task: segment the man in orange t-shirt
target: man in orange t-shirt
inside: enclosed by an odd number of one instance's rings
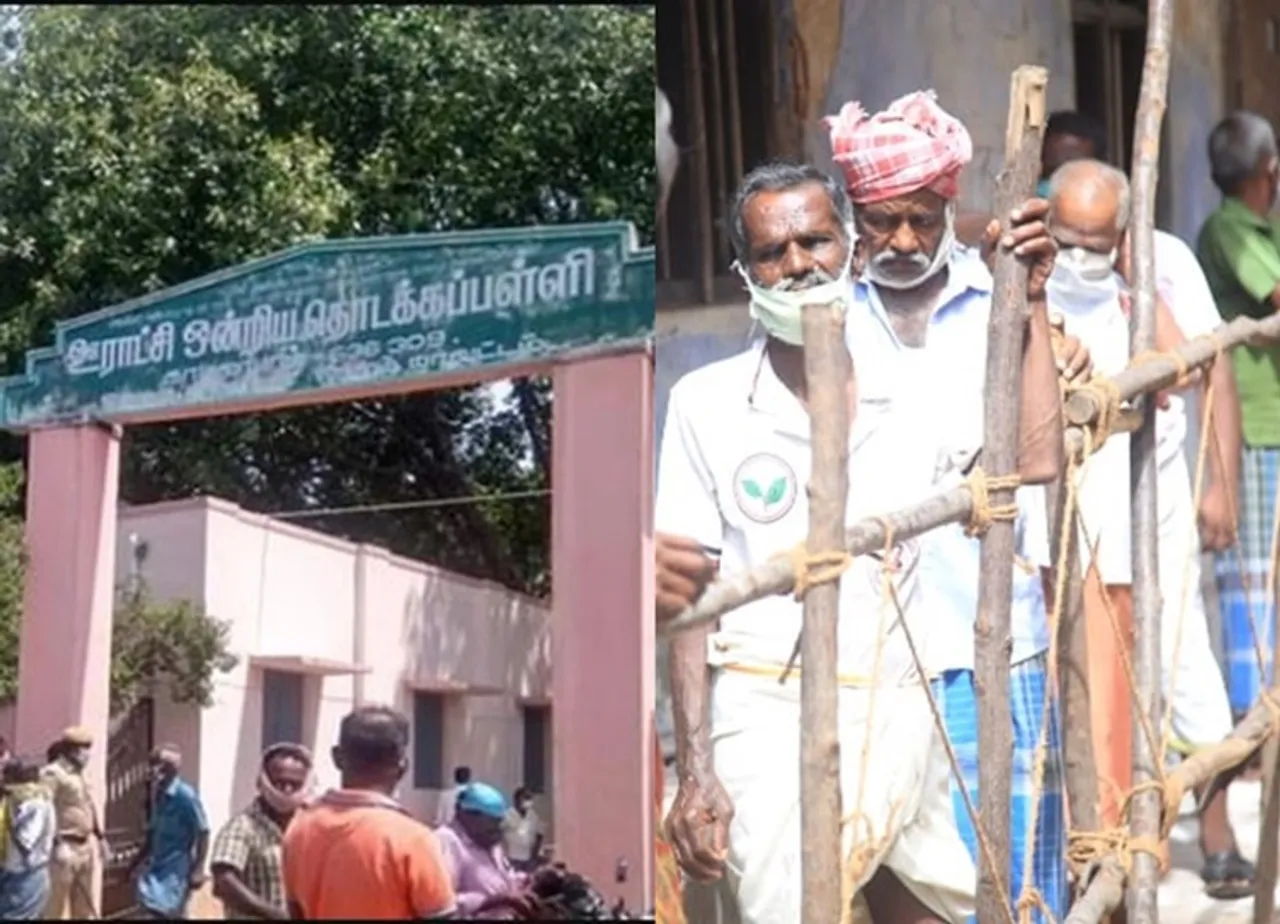
[[[361,707],[343,719],[332,757],[341,774],[341,789],[331,790],[294,816],[283,840],[284,883],[293,919],[444,920],[453,916],[456,904],[450,877],[434,833],[400,806],[392,796],[407,768],[408,720],[388,707]]]

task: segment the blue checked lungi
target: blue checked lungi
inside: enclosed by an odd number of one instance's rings
[[[1010,678],[1010,696],[1013,725],[1012,801],[1011,812],[1011,902],[1015,902],[1021,893],[1032,806],[1034,762],[1048,686],[1046,653],[1012,666]],[[1035,838],[1032,878],[1054,919],[1060,921],[1068,909],[1069,885],[1066,857],[1066,834],[1058,712],[1056,698],[1050,711],[1046,759]],[[976,810],[979,798],[978,777],[977,704],[972,670],[952,670],[944,673],[933,682],[933,689],[970,796]],[[951,780],[952,801],[959,831],[979,869],[984,861],[979,854],[975,829],[953,773]],[[1047,924],[1038,908],[1033,914],[1037,924]]]
[[[1240,498],[1239,547],[1217,553],[1215,559],[1228,693],[1231,707],[1237,721],[1252,707],[1265,687],[1270,686],[1274,630],[1274,607],[1271,589],[1267,587],[1276,499],[1277,476],[1280,472],[1280,448],[1245,446],[1242,453]],[[1263,667],[1260,671],[1258,656],[1260,647]]]

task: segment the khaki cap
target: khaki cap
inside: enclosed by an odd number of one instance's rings
[[[91,747],[93,743],[93,736],[91,731],[87,728],[83,726],[72,726],[67,728],[63,731],[61,740],[69,744],[85,747]]]

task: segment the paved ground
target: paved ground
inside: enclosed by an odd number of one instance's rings
[[[1192,812],[1192,801],[1190,795],[1184,803],[1182,818],[1171,835],[1172,869],[1160,886],[1160,924],[1230,924],[1251,921],[1252,899],[1223,902],[1214,901],[1205,895],[1199,873],[1202,858],[1197,845],[1197,825]],[[1260,818],[1260,782],[1239,781],[1233,785],[1229,793],[1229,811],[1242,853],[1251,860],[1256,858]]]

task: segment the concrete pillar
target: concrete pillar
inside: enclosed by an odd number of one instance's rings
[[[109,689],[119,469],[119,434],[103,426],[88,425],[31,432],[29,439],[26,533],[28,559],[20,642],[19,687],[16,715],[16,748],[20,753],[41,754],[66,726],[81,725],[91,729],[95,741],[88,777],[96,804],[105,812],[106,755],[109,712]]]
[[[621,893],[631,908],[647,909],[652,901],[654,647],[652,513],[653,445],[653,373],[651,357],[644,352],[564,364],[554,372],[552,563],[552,743],[557,855],[596,884],[610,899]],[[629,865],[626,885],[614,886],[615,865],[620,859]]]

